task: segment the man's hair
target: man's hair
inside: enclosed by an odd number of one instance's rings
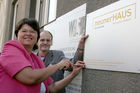
[[[47,32],[51,35],[51,39],[53,42],[53,36],[51,32],[47,30],[42,30],[41,34],[43,32]]]
[[[51,32],[50,31],[46,31],[51,35],[51,39],[53,42],[53,36]]]

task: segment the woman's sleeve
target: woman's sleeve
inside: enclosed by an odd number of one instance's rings
[[[28,66],[31,66],[31,64],[27,58],[25,57],[23,52],[22,49],[21,49],[18,47],[12,45],[6,44],[8,45],[5,45],[1,54],[1,59],[0,63],[6,73],[8,73],[11,77],[15,76],[15,74],[22,70],[24,68]]]

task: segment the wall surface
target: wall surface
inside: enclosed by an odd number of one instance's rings
[[[86,9],[87,14],[101,8],[106,6],[114,2],[119,1],[117,0],[88,0],[87,5],[87,11]]]
[[[113,71],[98,70],[92,69],[85,69],[83,70],[82,85],[82,93],[140,93],[140,74],[132,73],[121,72]],[[120,0],[58,0],[57,11],[57,17],[59,17],[70,11],[75,8],[85,3],[87,3],[86,13],[88,14],[89,13],[106,6]]]
[[[30,0],[19,0],[18,8],[17,15],[17,22],[23,18],[27,17],[28,18],[29,17],[30,5]]]
[[[1,0],[0,13],[0,51],[2,49],[3,45],[9,38],[9,30],[8,32],[9,28],[8,30],[9,26],[9,21],[10,19],[8,15],[9,15],[10,11],[9,10],[11,9],[9,9],[11,1],[7,0]]]
[[[57,6],[57,17],[59,17],[68,12],[74,9],[83,4],[87,2],[87,0],[57,0],[58,5]]]
[[[82,93],[140,93],[140,74],[130,73],[118,72],[98,70],[85,69],[83,72],[82,91]]]

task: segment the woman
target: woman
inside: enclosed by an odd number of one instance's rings
[[[5,44],[0,57],[0,93],[40,93],[41,85],[42,81],[45,86],[45,89],[46,93],[49,93],[49,91],[55,93],[59,91],[65,87],[75,76],[79,73],[80,69],[84,67],[84,65],[81,61],[77,62],[78,65],[80,65],[80,67],[75,67],[72,73],[68,76],[62,80],[54,83],[52,79],[49,77],[52,75],[59,69],[65,69],[69,68],[70,64],[70,61],[68,60],[63,60],[57,64],[55,65],[51,65],[46,68],[45,67],[43,63],[40,59],[40,58],[33,54],[32,51],[35,46],[36,43],[39,38],[39,26],[37,21],[33,19],[31,19],[23,18],[18,24],[16,28],[15,35],[16,33],[17,40],[12,40],[8,42]]]

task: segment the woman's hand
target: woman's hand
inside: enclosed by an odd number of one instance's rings
[[[59,66],[59,70],[64,69],[65,70],[69,68],[71,63],[71,61],[67,59],[63,59],[65,60],[61,60],[57,65]]]
[[[86,67],[85,66],[85,65],[83,61],[77,61],[76,64],[73,65],[73,68],[72,75],[77,76],[80,72],[81,69]]]

